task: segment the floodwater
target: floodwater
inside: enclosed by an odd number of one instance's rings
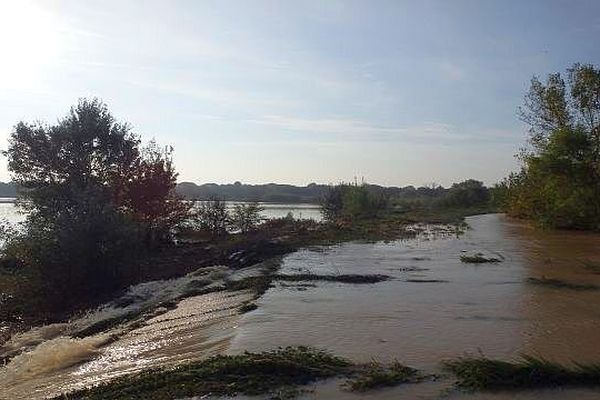
[[[152,316],[137,326],[96,335],[83,339],[68,339],[73,324],[85,325],[86,320],[47,328],[14,340],[13,346],[27,345],[29,350],[16,357],[0,371],[0,399],[37,398],[65,389],[99,382],[114,376],[158,365],[174,365],[184,361],[204,358],[219,352],[231,353],[272,349],[278,346],[307,345],[329,350],[357,362],[397,360],[428,372],[440,373],[440,361],[467,354],[513,359],[524,353],[562,362],[600,362],[600,290],[578,290],[537,285],[526,282],[529,277],[555,279],[575,284],[600,285],[600,271],[589,267],[600,264],[600,235],[574,232],[538,231],[495,214],[467,218],[470,229],[458,237],[447,231],[427,231],[413,239],[382,243],[352,243],[302,250],[283,257],[282,273],[310,272],[327,274],[350,273],[378,273],[391,275],[394,279],[371,285],[354,285],[330,282],[317,282],[314,287],[277,284],[257,301],[259,309],[243,315],[237,313],[237,307],[250,298],[250,294],[221,292],[186,298],[174,309]],[[600,399],[600,389],[573,389],[467,394],[451,389],[452,378],[442,377],[439,381],[408,385],[358,395],[339,390],[339,382],[331,381],[315,386],[304,398],[448,399]],[[207,281],[206,277],[196,275],[132,288],[133,305],[142,303],[150,310],[154,297],[177,298],[196,280]],[[490,264],[465,264],[460,262],[460,255],[479,252],[503,258],[502,262]],[[113,305],[86,317],[94,320],[120,311]],[[218,277],[234,272],[217,269],[208,273]]]
[[[320,207],[315,204],[298,204],[276,203],[258,203],[263,209],[261,215],[264,219],[283,218],[290,214],[297,219],[311,219],[317,221],[321,221],[322,217],[320,213]],[[25,214],[20,214],[14,204],[14,198],[0,198],[0,221],[5,220],[10,223],[15,224],[24,220]],[[231,211],[236,204],[248,204],[243,202],[227,202],[227,208]]]
[[[358,362],[399,360],[407,365],[438,373],[441,360],[468,354],[513,359],[524,353],[559,361],[599,362],[600,356],[600,290],[559,289],[526,283],[528,277],[556,279],[572,283],[600,285],[600,274],[586,268],[586,264],[600,261],[600,235],[569,232],[541,232],[506,219],[500,215],[483,215],[466,219],[471,228],[462,236],[421,237],[416,239],[389,243],[348,243],[324,249],[299,251],[285,258],[283,274],[307,270],[316,273],[378,273],[391,275],[396,279],[372,285],[347,285],[336,283],[319,283],[313,288],[278,287],[267,292],[258,303],[259,309],[245,317],[229,351],[236,352],[242,349],[258,350],[301,343],[327,349]],[[413,385],[372,394],[376,398],[439,398],[443,381],[437,384]],[[503,256],[503,262],[491,264],[464,264],[459,261],[463,253],[479,252]],[[566,391],[521,392],[520,398],[565,398]],[[358,397],[335,390],[334,384],[317,389],[317,397]],[[444,393],[452,397],[483,398],[513,398],[514,394],[478,395],[469,396],[459,393]],[[576,390],[568,393],[584,398],[600,398],[600,391]]]

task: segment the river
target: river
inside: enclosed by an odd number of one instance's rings
[[[589,267],[600,264],[600,235],[575,232],[539,231],[496,214],[468,217],[469,229],[461,236],[427,231],[413,239],[382,243],[351,243],[301,250],[282,258],[282,273],[305,271],[330,274],[347,273],[378,273],[391,275],[394,279],[372,285],[353,285],[321,281],[312,287],[277,284],[257,301],[258,310],[241,315],[235,309],[251,296],[244,292],[222,292],[186,298],[174,309],[160,313],[151,310],[163,301],[176,298],[210,274],[212,283],[224,277],[256,273],[256,268],[240,271],[219,267],[179,279],[149,283],[132,288],[127,302],[117,302],[72,322],[38,329],[15,338],[8,346],[30,348],[0,370],[0,399],[39,398],[154,366],[171,365],[224,352],[259,351],[287,345],[306,345],[327,349],[358,362],[397,360],[426,371],[440,373],[440,361],[467,354],[510,359],[529,354],[563,362],[600,362],[600,291],[550,287],[528,283],[527,278],[555,279],[575,284],[600,285],[600,272]],[[566,398],[595,399],[600,397],[600,390],[574,389],[466,394],[451,389],[452,378],[443,376],[435,382],[406,385],[359,395],[341,391],[335,381],[317,385],[305,398],[449,399],[562,399]],[[80,339],[69,339],[70,334],[97,321],[128,312],[119,304],[127,304],[126,308],[145,307],[150,314],[143,323]],[[459,258],[466,252],[481,252],[499,255],[504,259],[501,263],[475,265],[462,263]]]
[[[316,221],[321,221],[322,217],[320,213],[320,206],[313,204],[299,204],[277,203],[258,203],[262,208],[261,215],[263,219],[283,218],[290,214],[297,219],[312,219]],[[24,214],[20,213],[15,206],[13,198],[0,198],[0,221],[4,220],[11,224],[15,224],[24,220]],[[236,204],[248,204],[244,202],[227,202],[226,206],[228,210],[232,210]]]

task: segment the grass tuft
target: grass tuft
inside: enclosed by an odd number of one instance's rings
[[[571,367],[566,366],[540,358],[529,356],[523,356],[521,360],[512,362],[491,359],[483,357],[465,357],[444,362],[444,367],[458,378],[456,385],[464,389],[477,390],[513,389],[521,388],[552,387],[567,385],[600,385],[600,364],[583,365],[575,364]]]
[[[377,388],[395,386],[399,384],[419,381],[422,377],[417,370],[406,366],[396,361],[389,366],[385,366],[377,362],[373,362],[368,364],[353,377],[347,381],[347,386],[351,391],[362,392]]]

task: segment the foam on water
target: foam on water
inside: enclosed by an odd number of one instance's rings
[[[104,335],[99,335],[80,339],[75,339],[62,336],[43,342],[31,350],[22,353],[12,359],[4,369],[0,370],[0,381],[6,384],[13,384],[19,381],[25,380],[55,371],[73,366],[92,359],[97,356],[100,347],[106,344],[111,340],[110,336]]]
[[[59,395],[64,391],[93,385],[115,377],[152,367],[170,365],[201,358],[225,351],[234,333],[239,317],[238,307],[252,299],[253,293],[241,292],[211,291],[216,288],[223,288],[226,280],[234,280],[256,275],[263,269],[273,267],[268,263],[235,271],[223,266],[203,268],[179,278],[142,283],[131,287],[120,297],[67,323],[46,325],[14,336],[0,349],[0,356],[11,358],[9,362],[0,369],[0,399],[40,399]],[[76,337],[89,328],[102,327],[103,323],[107,326],[100,333],[81,338]],[[116,324],[108,323],[117,320]]]

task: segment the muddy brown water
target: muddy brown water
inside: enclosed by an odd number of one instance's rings
[[[333,283],[319,283],[313,288],[278,287],[267,292],[258,303],[258,310],[245,316],[229,350],[235,352],[245,349],[258,350],[300,343],[325,348],[359,362],[399,360],[409,365],[429,371],[437,371],[441,360],[468,354],[511,359],[525,353],[563,362],[600,362],[600,291],[563,289],[535,285],[525,282],[528,277],[556,279],[572,283],[600,285],[600,272],[586,268],[585,263],[600,262],[600,235],[575,232],[540,231],[498,215],[483,215],[466,219],[471,228],[463,236],[423,236],[414,240],[372,244],[348,243],[318,251],[304,250],[288,256],[283,264],[283,274],[307,270],[316,273],[379,273],[391,275],[397,279],[372,285],[348,285]],[[600,398],[600,391],[578,389],[566,391],[533,391],[514,393],[482,394],[444,393],[452,398],[562,398],[566,395],[583,398]],[[450,383],[441,381],[433,384],[408,385],[397,389],[376,392],[364,397],[383,398],[439,398]],[[459,258],[465,251],[504,256],[504,262],[491,264],[463,264]],[[318,386],[315,396],[325,398],[358,397],[337,390],[335,384]],[[438,280],[447,282],[405,282],[408,280]]]
[[[29,333],[37,342],[28,337],[14,343],[29,343],[30,349],[0,370],[0,399],[40,398],[63,390],[101,382],[111,377],[160,365],[172,365],[222,352],[261,351],[289,345],[307,345],[329,350],[357,362],[397,360],[429,372],[440,372],[440,360],[468,354],[478,354],[505,359],[531,354],[558,361],[599,362],[600,355],[600,290],[577,290],[536,285],[526,282],[529,277],[555,279],[577,284],[600,285],[600,271],[588,267],[600,262],[600,235],[574,232],[539,231],[496,214],[467,218],[470,229],[458,237],[446,231],[426,231],[415,239],[382,243],[352,243],[302,250],[286,256],[282,263],[282,273],[308,272],[330,274],[353,273],[377,273],[390,275],[395,279],[371,285],[353,285],[331,282],[317,282],[313,285],[277,284],[257,301],[259,309],[240,316],[236,311],[238,306],[251,297],[248,293],[218,293],[187,298],[175,309],[149,319],[142,325],[123,334],[113,331],[79,340],[67,339],[68,326],[47,327],[46,331]],[[449,399],[531,399],[600,398],[600,389],[571,389],[467,394],[452,389],[452,379],[448,377],[437,381],[404,386],[358,395],[340,390],[338,380],[312,386],[304,398]],[[480,252],[505,258],[501,263],[475,265],[461,263],[459,257],[466,253]],[[134,291],[158,293],[174,286],[184,287],[191,278],[171,284],[159,283]],[[118,340],[107,340],[109,335],[119,335]]]

